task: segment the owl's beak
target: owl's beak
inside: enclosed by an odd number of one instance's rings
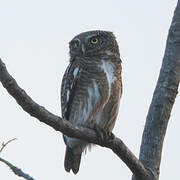
[[[86,50],[84,44],[83,45],[82,43],[81,48],[83,55],[85,54]]]

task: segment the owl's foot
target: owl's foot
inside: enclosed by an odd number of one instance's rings
[[[95,123],[93,124],[92,124],[88,127],[90,128],[94,130],[95,130],[96,133],[98,138],[99,144],[102,144],[100,145],[104,146],[103,144],[105,143],[112,142],[112,141],[115,137],[113,133],[105,130],[106,129],[101,128],[100,126]]]

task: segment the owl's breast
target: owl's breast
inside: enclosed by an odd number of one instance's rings
[[[72,94],[73,93],[72,101],[69,107],[70,111],[70,113],[69,120],[77,125],[80,124],[90,121],[95,113],[99,109],[101,105],[106,103],[107,99],[109,96],[109,86],[104,75],[104,71],[99,71],[97,66],[92,66],[94,65],[87,66],[87,64],[83,67],[81,66],[79,78],[76,83],[75,87],[71,93]]]
[[[119,78],[117,75],[117,69],[114,63],[107,59],[98,60],[94,59],[76,59],[67,70],[67,75],[64,81],[64,89],[63,87],[65,93],[62,93],[62,99],[64,99],[63,103],[65,118],[74,124],[79,125],[83,124],[92,120],[95,119],[100,122],[102,119],[106,119],[103,124],[107,124],[107,122],[112,118],[114,111],[117,115],[116,111],[119,100],[120,88],[119,84],[120,84]],[[111,114],[111,117],[108,115]]]
[[[98,65],[98,66],[103,73],[104,71],[104,75],[106,78],[107,83],[109,88],[109,96],[108,100],[102,110],[99,112],[97,114],[94,118],[94,120],[99,126],[104,128],[109,131],[112,131],[113,128],[116,120],[119,108],[119,105],[122,92],[121,70],[121,64],[118,64],[118,65],[107,59],[102,59],[101,64]]]

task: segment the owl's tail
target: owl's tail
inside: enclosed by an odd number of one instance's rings
[[[65,170],[68,172],[70,172],[71,168],[73,172],[75,174],[77,174],[78,173],[80,164],[82,151],[81,148],[74,148],[72,149],[68,147],[66,147],[66,150],[64,164]]]

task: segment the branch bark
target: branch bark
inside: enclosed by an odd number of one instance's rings
[[[28,96],[24,90],[20,88],[15,80],[8,72],[5,65],[0,58],[0,80],[3,86],[4,86],[11,96],[13,96],[17,102],[23,109],[25,111],[42,122],[50,126],[56,130],[61,132],[66,135],[70,137],[75,137],[89,142],[92,143],[109,148],[127,165],[132,172],[134,174],[141,179],[145,179],[148,180],[149,178],[149,174],[142,164],[128,148],[121,140],[116,137],[110,141],[105,139],[101,142],[98,141],[98,138],[94,130],[82,127],[78,127],[71,124],[70,122],[55,115],[50,112],[43,107],[39,105],[35,102]]]
[[[159,180],[159,173],[163,143],[171,111],[176,97],[180,79],[180,2],[179,0],[174,13],[174,16],[170,28],[167,40],[166,48],[160,73],[151,104],[149,110],[146,120],[145,128],[143,133],[139,159],[143,164],[152,174],[153,180]],[[134,177],[135,180],[140,179]]]
[[[15,174],[20,177],[22,177],[27,180],[34,180],[34,178],[25,173],[19,168],[15,166],[6,160],[0,157],[0,162],[2,162],[6,164],[14,173]]]

